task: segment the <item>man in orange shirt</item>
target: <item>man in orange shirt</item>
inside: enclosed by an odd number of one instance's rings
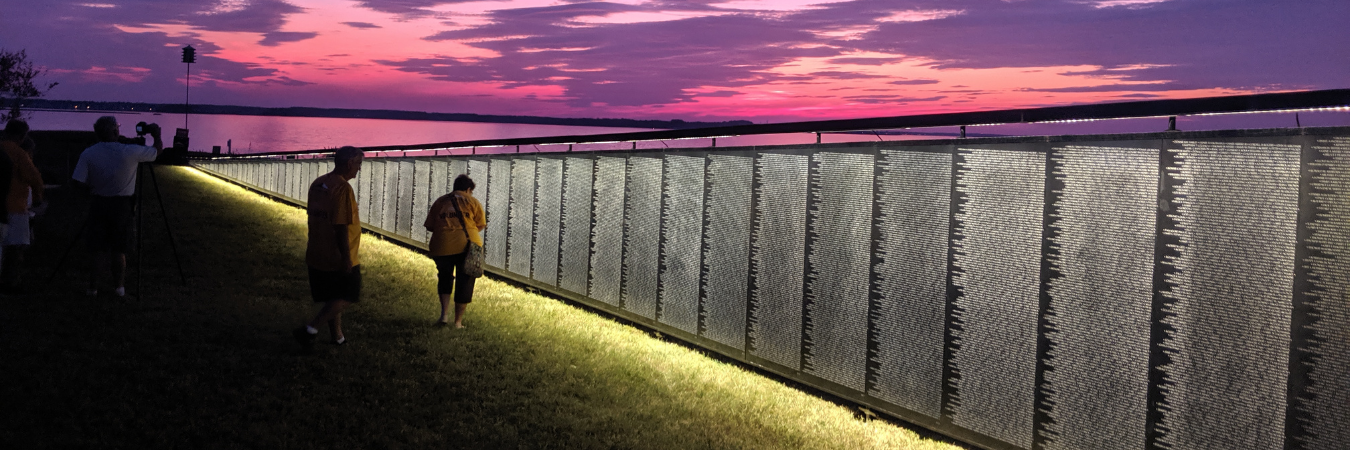
[[[325,322],[329,325],[332,342],[340,345],[347,342],[341,328],[341,314],[350,304],[358,302],[362,285],[359,256],[361,229],[358,207],[353,190],[348,181],[355,178],[361,168],[363,153],[355,147],[347,146],[336,151],[334,171],[317,178],[308,189],[308,239],[306,255],[311,293],[314,302],[324,304],[316,317],[304,326],[293,330],[293,336],[305,349],[311,349],[318,333],[317,327]]]
[[[32,208],[39,211],[44,208],[43,189],[43,181],[31,158],[21,145],[29,130],[28,124],[20,120],[10,120],[5,126],[5,139],[0,144],[0,148],[12,163],[9,191],[5,198],[8,223],[8,231],[0,242],[3,246],[3,258],[0,262],[0,279],[4,280],[0,288],[0,292],[12,294],[22,293],[20,286],[20,273],[23,267],[24,253],[31,243],[30,218],[30,198]]]

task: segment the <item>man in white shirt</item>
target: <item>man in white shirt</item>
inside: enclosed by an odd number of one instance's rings
[[[139,163],[154,161],[163,149],[159,126],[150,126],[149,133],[153,138],[153,147],[120,143],[119,123],[114,116],[102,116],[95,122],[94,127],[100,142],[87,149],[81,154],[71,179],[86,184],[93,195],[89,210],[87,244],[91,253],[90,280],[87,294],[95,297],[98,293],[98,282],[101,268],[110,265],[116,285],[114,292],[119,297],[125,295],[124,279],[127,253],[131,244],[134,215],[134,199]]]

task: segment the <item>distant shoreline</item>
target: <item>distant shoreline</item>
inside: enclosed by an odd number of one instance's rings
[[[190,114],[271,116],[288,117],[351,118],[369,119],[495,123],[661,129],[687,129],[742,125],[749,125],[753,122],[742,120],[718,122],[689,122],[681,120],[652,120],[597,118],[562,118],[531,116],[486,115],[462,113],[436,113],[412,111],[298,107],[272,108],[243,106],[194,104],[190,106]],[[37,111],[71,112],[183,114],[188,107],[182,104],[171,104],[30,99],[24,101],[23,109]]]

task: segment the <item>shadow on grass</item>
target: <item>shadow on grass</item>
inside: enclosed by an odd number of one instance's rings
[[[504,448],[953,448],[885,422],[857,420],[851,410],[594,314],[491,280],[481,279],[464,330],[435,327],[434,267],[429,259],[366,234],[361,249],[366,294],[345,316],[346,346],[319,343],[313,353],[300,352],[287,332],[313,314],[303,260],[305,237],[304,213],[185,168],[159,168],[158,177],[189,284],[181,287],[157,202],[149,197],[144,208],[144,292],[133,298],[84,298],[84,251],[78,245],[52,285],[41,285],[77,232],[83,211],[78,194],[54,190],[52,211],[39,226],[29,276],[35,294],[0,299],[0,350],[5,362],[0,374],[0,440],[12,448],[69,446],[132,447],[398,448],[407,447]]]

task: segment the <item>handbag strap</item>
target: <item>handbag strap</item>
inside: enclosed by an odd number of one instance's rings
[[[451,202],[455,209],[457,216],[460,220],[463,231],[465,234],[467,242],[473,242],[467,230],[467,224],[462,209],[460,209],[458,202],[459,196],[453,192],[451,193],[452,197]]]

